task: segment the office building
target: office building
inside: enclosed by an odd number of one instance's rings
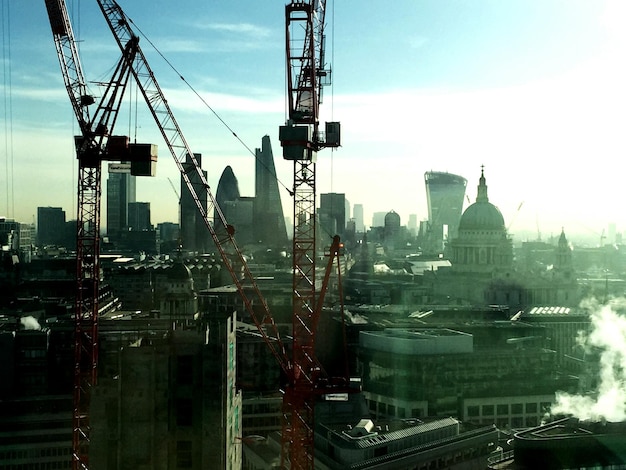
[[[262,147],[255,150],[255,188],[254,215],[255,239],[263,243],[281,247],[287,243],[287,233],[284,215],[281,201],[271,144],[270,137],[266,135],[262,139]]]
[[[208,229],[205,222],[199,212],[197,204],[201,205],[205,212],[207,211],[207,189],[202,182],[196,170],[195,160],[199,168],[201,165],[201,154],[194,154],[193,158],[187,154],[186,161],[182,163],[184,172],[189,176],[191,184],[197,196],[198,201],[197,203],[181,175],[180,224],[181,244],[185,251],[204,253],[212,250],[213,246]],[[205,180],[206,178],[206,171],[202,170]]]
[[[320,204],[318,214],[322,236],[327,236],[331,237],[335,235],[343,236],[345,229],[347,220],[346,215],[350,211],[346,209],[347,202],[344,193],[322,193],[320,196]]]
[[[61,245],[62,243],[66,220],[65,211],[59,207],[37,207],[37,243],[39,246],[52,245]]]
[[[150,202],[132,202],[128,204],[128,226],[131,231],[143,231],[152,230],[150,207]]]
[[[442,252],[445,243],[457,234],[458,227],[461,217],[465,195],[467,180],[460,176],[445,172],[429,171],[424,174],[428,209],[428,225],[425,243],[425,249],[434,254]]]
[[[365,233],[364,216],[364,209],[362,204],[354,204],[353,211],[353,218],[355,222],[355,228],[356,232],[361,233]]]
[[[128,205],[136,201],[136,177],[131,174],[131,163],[109,163],[108,170],[109,175],[107,181],[107,208],[106,212],[107,216],[107,234],[112,241],[119,240],[120,233],[128,230],[129,223],[128,216]]]
[[[502,429],[537,426],[554,401],[556,390],[573,390],[578,382],[570,376],[556,374],[556,352],[543,347],[547,333],[543,327],[514,323],[478,321],[466,315],[467,324],[458,324],[456,329],[433,326],[429,328],[387,328],[381,331],[361,331],[359,338],[359,354],[360,368],[363,372],[363,389],[373,416],[392,419],[456,416],[461,420],[479,425],[495,425]],[[442,319],[439,324],[457,324],[452,318]],[[427,318],[440,316],[438,312]]]

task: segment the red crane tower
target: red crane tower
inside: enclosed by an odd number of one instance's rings
[[[326,68],[324,53],[325,49],[325,22],[326,0],[293,1],[286,6],[286,53],[288,116],[287,123],[279,128],[279,136],[283,150],[283,158],[294,161],[293,214],[293,352],[294,375],[286,392],[284,412],[287,416],[286,422],[292,424],[287,433],[290,437],[290,457],[299,464],[295,468],[313,469],[314,404],[318,394],[323,393],[319,381],[320,367],[315,354],[315,344],[317,300],[315,283],[316,237],[316,153],[322,148],[340,146],[340,127],[338,122],[327,122],[323,134],[319,128],[319,106],[322,100],[322,86],[330,83],[331,70]]]
[[[66,5],[64,0],[45,0],[48,15],[66,89],[82,134],[74,139],[78,162],[78,194],[75,311],[73,414],[73,453],[72,464],[74,469],[87,468],[88,462],[87,448],[89,443],[90,431],[88,408],[91,388],[95,385],[97,378],[98,346],[98,325],[100,272],[99,253],[101,187],[101,161],[129,161],[133,159],[133,145],[129,146],[127,137],[111,135],[130,74],[128,61],[123,58],[119,60],[100,100],[94,116],[90,117],[88,106],[95,103],[95,98],[88,93]],[[136,51],[137,41],[130,41],[125,46],[123,57],[133,57]],[[133,164],[134,171],[143,166]]]

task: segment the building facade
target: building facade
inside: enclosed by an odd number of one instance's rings
[[[443,249],[446,242],[456,236],[463,209],[467,180],[461,176],[445,172],[429,171],[424,174],[428,211],[428,222],[425,236],[426,240],[425,247],[427,253],[440,253]]]
[[[136,201],[136,177],[131,174],[131,163],[110,163],[108,167],[107,190],[107,207],[106,211],[107,219],[107,235],[114,240],[119,239],[120,233],[127,230],[129,226],[129,204]]]
[[[182,163],[183,171],[189,176],[191,184],[197,196],[197,203],[181,175],[180,206],[180,240],[184,250],[192,252],[204,253],[213,250],[213,244],[206,223],[202,218],[196,205],[200,204],[206,214],[208,193],[195,169],[194,159],[200,167],[203,160],[201,154],[194,154],[194,156],[187,155],[186,161]],[[202,170],[205,180],[207,175],[206,171]]]
[[[262,139],[262,147],[255,149],[255,188],[254,211],[254,237],[257,241],[274,246],[283,247],[287,242],[287,233],[284,215],[278,184],[270,138],[267,134]]]

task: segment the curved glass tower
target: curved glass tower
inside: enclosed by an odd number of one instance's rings
[[[445,242],[456,236],[463,208],[467,181],[464,177],[446,172],[429,171],[424,174],[428,208],[428,230],[426,234],[427,246],[427,251],[442,252]]]

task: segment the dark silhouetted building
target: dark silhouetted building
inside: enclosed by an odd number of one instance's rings
[[[276,246],[284,246],[287,242],[287,233],[283,210],[281,201],[271,145],[270,137],[266,135],[262,139],[262,148],[255,151],[255,190],[254,213],[255,239],[259,241]]]
[[[129,225],[128,214],[128,210],[129,204],[136,201],[136,177],[131,174],[131,163],[110,163],[108,167],[107,192],[107,234],[112,241],[118,240],[120,233],[127,230]]]
[[[65,231],[66,215],[62,208],[58,207],[37,207],[37,244],[41,246],[48,245],[61,245]]]
[[[135,231],[139,231],[152,230],[150,206],[150,202],[131,202],[128,206],[128,225],[130,230]]]
[[[180,224],[181,240],[183,249],[187,251],[203,253],[212,249],[212,244],[208,229],[198,210],[197,204],[185,182],[181,176]],[[190,155],[188,155],[186,160],[182,165],[185,173],[189,175],[190,181],[198,198],[199,203],[206,212],[207,208],[207,191],[195,169],[195,165]],[[201,154],[193,154],[198,166],[201,166]],[[206,179],[206,171],[202,171],[202,172]]]
[[[320,205],[318,213],[319,220],[321,227],[322,234],[330,236],[338,235],[343,236],[347,222],[346,215],[349,211],[347,208],[347,202],[344,193],[324,193],[320,195]]]

